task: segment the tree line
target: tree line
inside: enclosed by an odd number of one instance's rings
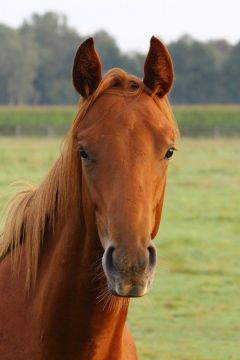
[[[50,11],[42,15],[34,14],[17,29],[12,28],[0,23],[0,104],[10,104],[14,105],[29,104],[69,104],[76,103],[77,97],[73,90],[71,79],[71,69],[74,55],[79,45],[86,37],[78,34],[76,30],[70,27],[65,16]],[[175,104],[240,103],[240,40],[234,47],[225,40],[216,40],[203,43],[186,35],[167,45],[174,61],[176,82],[170,98]],[[103,64],[103,72],[113,67],[121,67],[130,73],[142,77],[145,55],[139,52],[123,53],[118,46],[115,39],[104,30],[92,34]]]

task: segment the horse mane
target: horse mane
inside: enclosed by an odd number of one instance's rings
[[[111,69],[107,73],[94,93],[87,99],[83,99],[79,107],[78,112],[66,137],[63,148],[59,157],[41,184],[35,188],[31,187],[17,194],[14,199],[10,202],[7,212],[6,219],[0,238],[0,261],[9,251],[13,256],[13,264],[16,265],[21,257],[23,249],[22,244],[24,242],[24,251],[26,258],[26,286],[28,290],[36,281],[41,247],[46,231],[53,233],[58,223],[65,220],[69,209],[74,206],[79,207],[81,203],[81,164],[78,153],[76,137],[78,125],[83,119],[88,110],[101,95],[106,92],[122,92],[124,89],[124,96],[138,96],[144,91],[150,93],[141,80],[134,76],[131,76],[121,69]],[[171,123],[177,138],[178,135],[178,129],[174,119],[170,105],[166,96],[161,99],[153,96],[158,106]]]

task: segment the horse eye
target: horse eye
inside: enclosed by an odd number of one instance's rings
[[[80,156],[85,160],[86,160],[90,159],[86,151],[82,148],[80,148],[79,153],[80,151]]]
[[[168,149],[168,150],[165,155],[164,159],[168,159],[167,160],[172,157],[172,156],[174,152],[175,148],[172,148]]]

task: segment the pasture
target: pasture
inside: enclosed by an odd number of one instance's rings
[[[0,106],[0,134],[8,136],[42,136],[53,137],[62,136],[67,130],[76,113],[76,107],[72,106],[49,106],[33,107],[29,106],[25,107],[8,107]],[[200,137],[220,137],[229,136],[233,137],[240,136],[240,105],[210,105],[206,106],[196,105],[178,106],[174,106],[173,109],[183,136]]]
[[[239,165],[240,145],[239,139],[184,139],[178,145],[178,150],[171,162],[161,227],[156,242],[158,249],[158,267],[151,293],[144,298],[131,301],[128,323],[133,332],[137,345],[140,360],[238,360],[240,356],[240,269],[239,261],[240,247],[240,169]],[[38,184],[57,156],[61,142],[59,139],[27,138],[0,138],[0,206],[3,210],[9,196],[19,187],[8,185],[20,179]]]

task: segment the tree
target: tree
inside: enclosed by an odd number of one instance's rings
[[[225,91],[225,102],[234,103],[240,103],[240,42],[235,46],[233,47],[229,57],[225,64],[224,68],[223,69],[223,84]]]
[[[79,45],[87,36],[81,36],[75,30],[68,26],[66,17],[52,12],[48,12],[42,15],[35,14],[18,29],[14,29],[0,24],[0,40],[1,44],[0,61],[0,104],[65,104],[76,103],[77,95],[72,88],[71,71],[74,56]],[[203,43],[195,40],[188,35],[185,35],[168,46],[173,59],[175,70],[175,85],[171,96],[174,103],[232,103],[240,102],[240,42],[234,47],[224,40],[216,40]],[[118,46],[116,40],[105,31],[101,30],[93,34],[96,47],[100,55],[104,72],[113,67],[121,67],[130,73],[142,78],[145,55],[138,52],[132,53],[123,53]]]
[[[3,25],[0,25],[0,40],[1,44],[0,63],[0,103],[19,104],[24,104],[30,102],[34,97],[34,93],[33,82],[36,70],[37,64],[36,48],[31,36],[23,36],[16,30],[11,29]]]
[[[232,49],[232,45],[229,44],[226,40],[222,39],[218,40],[212,40],[208,42],[207,42],[206,46],[207,46],[209,50],[213,55],[217,69],[221,71],[222,71],[223,68],[225,63],[229,57]]]
[[[34,82],[34,86],[38,95],[37,102],[41,104],[56,104],[76,102],[76,98],[71,81],[71,68],[74,54],[82,39],[74,30],[68,27],[66,17],[50,12],[43,15],[34,14],[30,20],[30,21],[24,23],[20,30],[23,34],[27,35],[32,34],[38,50],[38,55],[39,61]]]
[[[171,55],[172,55],[175,67],[176,81],[172,96],[175,103],[207,103],[216,102],[216,96],[218,80],[218,73],[213,54],[211,53],[206,45],[193,39],[188,36],[184,36],[176,42],[172,43],[169,47]]]
[[[103,71],[105,72],[109,69],[113,67],[119,67],[120,65],[120,59],[121,55],[120,50],[117,45],[115,39],[109,35],[106,31],[102,30],[97,32],[93,35],[95,43],[96,48],[100,56],[102,64],[103,64]]]

